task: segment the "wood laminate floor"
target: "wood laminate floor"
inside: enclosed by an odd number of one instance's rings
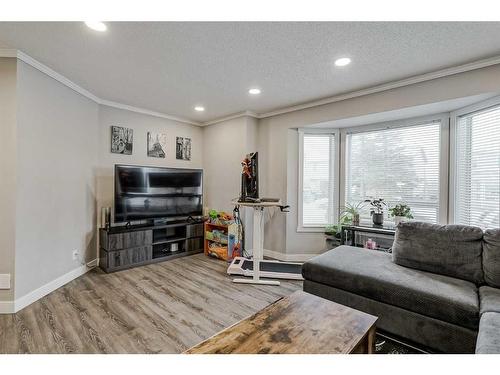
[[[0,353],[180,353],[225,328],[254,313],[281,297],[302,288],[302,282],[282,280],[281,286],[234,284],[226,273],[227,264],[200,254],[110,274],[106,274],[99,270],[93,270],[69,283],[15,314],[0,315]]]

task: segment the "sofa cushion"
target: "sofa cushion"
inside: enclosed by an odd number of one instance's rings
[[[481,317],[479,329],[478,337],[476,345],[476,354],[500,354],[500,313],[492,312],[485,312]]]
[[[489,229],[485,231],[483,238],[483,264],[484,276],[485,280],[489,285],[494,286],[500,288],[500,229]]]
[[[302,272],[305,279],[324,284],[382,302],[467,328],[477,329],[479,321],[479,304],[477,287],[471,282],[403,267],[392,262],[389,254],[383,252],[348,246],[340,246],[310,260],[303,265]]]
[[[396,232],[393,247],[393,260],[396,264],[421,270],[471,281],[477,284],[484,283],[482,264],[482,245],[483,231],[477,227],[458,225],[440,225],[417,222],[399,223]]]
[[[483,286],[479,288],[480,306],[480,313],[482,314],[486,312],[496,312],[500,313],[500,289],[487,286]]]

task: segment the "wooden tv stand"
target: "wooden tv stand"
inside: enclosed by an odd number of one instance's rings
[[[107,273],[172,259],[203,252],[204,238],[204,231],[203,222],[178,221],[161,225],[142,225],[111,227],[107,229],[103,228],[99,230],[100,249],[99,266]]]

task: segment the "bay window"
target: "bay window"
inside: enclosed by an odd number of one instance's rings
[[[415,220],[432,223],[473,225],[484,228],[500,228],[500,98],[497,97],[450,113],[430,116],[424,118],[404,120],[339,129],[309,129],[299,131],[299,163],[298,230],[319,231],[329,224],[336,224],[343,206],[348,203],[353,204],[369,199],[383,198],[390,208],[399,203],[405,203],[410,207]],[[369,207],[365,207],[361,214],[361,222],[370,223]]]
[[[369,131],[357,130],[346,135],[345,170],[345,201],[353,204],[370,198],[383,198],[389,207],[393,206],[398,203],[405,203],[411,207],[413,215],[416,220],[434,223],[438,223],[440,204],[439,198],[440,186],[440,132],[441,124],[440,119],[410,126],[405,126]],[[369,213],[367,208],[362,214],[361,219],[370,220]]]

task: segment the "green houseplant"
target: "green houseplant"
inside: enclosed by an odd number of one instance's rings
[[[327,239],[330,241],[335,242],[340,245],[340,242],[342,227],[350,224],[355,225],[359,225],[360,215],[360,209],[364,206],[364,202],[360,202],[355,204],[347,203],[340,211],[339,224],[330,224],[325,227],[325,234],[334,238]]]
[[[400,203],[389,209],[389,213],[391,217],[394,217],[394,221],[396,226],[401,222],[406,220],[404,219],[412,219],[414,218],[410,208],[407,204],[401,203]]]
[[[340,245],[341,239],[341,235],[342,227],[351,223],[351,220],[346,216],[341,216],[338,224],[331,224],[326,226],[325,229],[325,233],[327,237],[327,245],[332,246],[332,248],[337,246]]]
[[[342,226],[343,226],[347,225],[351,223],[351,220],[346,216],[341,216],[338,224],[330,224],[325,227],[325,234],[328,235],[333,236],[336,238],[340,239],[341,235]]]
[[[365,202],[370,204],[371,208],[370,213],[372,217],[373,224],[378,225],[383,225],[383,220],[384,206],[387,207],[387,205],[383,199],[384,198],[378,198],[374,199],[366,199]]]
[[[360,212],[363,207],[364,207],[365,203],[364,201],[360,201],[362,202],[354,203],[345,203],[347,204],[345,206],[341,208],[340,215],[341,219],[346,216],[348,224],[349,222],[353,225],[359,225],[360,221]]]

